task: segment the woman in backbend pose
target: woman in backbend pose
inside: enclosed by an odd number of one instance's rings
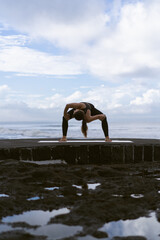
[[[59,140],[62,141],[67,141],[66,135],[67,137],[68,124],[68,120],[74,118],[77,120],[82,120],[82,125],[81,130],[84,136],[87,137],[87,129],[88,131],[87,123],[91,122],[98,119],[101,120],[102,124],[102,128],[105,136],[105,141],[110,142],[111,142],[108,135],[108,125],[106,117],[102,112],[95,108],[93,104],[84,102],[79,102],[81,103],[71,103],[66,105],[64,110],[64,114],[62,123],[63,137]],[[68,110],[69,108],[73,108],[69,111]]]

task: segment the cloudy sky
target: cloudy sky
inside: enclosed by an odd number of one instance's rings
[[[0,0],[0,115],[0,121],[31,121],[44,120],[53,121],[60,120],[66,103],[85,101],[91,102],[108,116],[111,121],[137,120],[156,121],[160,118],[160,16],[160,0],[154,0],[61,0]]]

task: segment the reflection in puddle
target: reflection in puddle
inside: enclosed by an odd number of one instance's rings
[[[75,187],[79,189],[82,189],[82,186],[78,185],[73,185],[71,186]]]
[[[99,183],[95,183],[93,184],[86,184],[88,185],[88,189],[94,190],[97,189],[95,188],[101,184]]]
[[[70,211],[66,208],[62,208],[62,209],[50,211],[36,210],[25,212],[22,214],[11,216],[6,217],[2,218],[2,222],[5,223],[23,222],[25,222],[31,225],[42,225],[47,224],[48,220],[49,222],[50,218],[52,218],[58,215],[65,214],[69,213]]]
[[[31,164],[43,165],[56,164],[66,164],[68,163],[63,160],[50,160],[38,161],[24,160],[20,160],[20,162],[23,162]]]
[[[145,196],[142,194],[131,194],[130,196],[133,198],[143,198]]]
[[[0,197],[9,197],[9,195],[4,194],[0,194]]]
[[[93,190],[95,190],[97,186],[102,185],[99,183],[89,183],[88,185],[87,183],[87,188]],[[79,189],[82,189],[82,186],[78,185],[73,185],[71,186],[75,187]]]
[[[82,196],[82,193],[77,193],[77,196]]]
[[[160,178],[156,178],[156,180],[160,181]]]
[[[63,195],[58,195],[57,197],[63,198],[65,196]]]
[[[53,191],[54,190],[59,190],[59,187],[47,187],[49,188],[45,188],[45,190]]]
[[[116,236],[144,236],[148,239],[160,240],[158,239],[160,239],[158,235],[160,234],[160,224],[157,220],[155,215],[155,211],[150,214],[150,217],[141,217],[137,219],[133,220],[126,220],[114,221],[106,224],[100,229],[98,230],[102,231],[107,232],[108,236],[109,234],[109,239]]]
[[[32,234],[37,235],[43,235],[48,236],[49,239],[54,239],[59,240],[57,239],[66,238],[75,235],[77,232],[82,231],[82,227],[78,226],[68,226],[61,224],[49,224],[51,225],[46,225],[34,230],[35,229],[31,229],[29,232]]]
[[[0,233],[2,232],[14,230],[21,230],[23,229],[24,231],[34,235],[40,235],[47,236],[49,240],[50,239],[59,239],[72,236],[78,232],[78,231],[82,231],[82,227],[78,226],[68,226],[61,224],[47,224],[51,218],[52,218],[58,215],[64,214],[68,214],[70,211],[66,208],[61,208],[63,209],[56,210],[50,211],[52,212],[47,211],[37,210],[25,212],[22,214],[17,215],[13,216],[4,217],[2,220],[2,224],[0,224]],[[5,224],[10,223],[15,223],[17,222],[24,222],[34,226],[40,226],[35,229],[22,228],[20,227],[16,228],[12,228],[11,226]]]
[[[111,196],[116,197],[123,197],[123,195],[114,194]]]
[[[13,230],[11,226],[4,224],[0,224],[0,233],[9,231]]]
[[[43,197],[40,197],[37,196],[33,197],[26,199],[29,201],[33,201],[43,199]]]

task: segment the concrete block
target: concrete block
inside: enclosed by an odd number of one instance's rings
[[[34,161],[38,160],[36,161],[51,160],[51,149],[48,147],[36,147],[32,149],[32,160]]]
[[[88,146],[86,145],[82,145],[78,147],[77,150],[76,159],[78,164],[88,164],[89,162],[89,157]]]
[[[77,163],[76,160],[76,153],[77,147],[69,146],[65,146],[64,149],[64,160],[69,164],[76,164]]]
[[[160,146],[157,145],[157,147],[155,144],[154,149],[154,161],[160,161]]]
[[[10,149],[0,149],[0,160],[10,159],[9,158]]]
[[[144,161],[143,160],[143,146],[134,146],[134,162],[137,163]]]
[[[134,161],[134,151],[133,146],[127,145],[127,147],[126,145],[124,149],[125,159],[124,157],[125,163],[133,163]]]
[[[32,160],[32,149],[30,148],[21,148],[20,151],[20,160]]]
[[[100,158],[101,158],[100,162],[103,164],[111,164],[112,160],[112,151],[111,146],[101,146],[101,153]]]
[[[88,146],[89,150],[89,163],[98,164],[102,163],[100,161],[100,152],[101,150],[99,145],[95,145],[93,146],[90,145]]]
[[[51,159],[56,160],[64,160],[65,156],[65,153],[64,148],[66,147],[60,146],[54,146],[56,147],[52,147],[51,150]]]
[[[20,160],[20,148],[11,148],[9,151],[9,159]]]
[[[116,163],[124,163],[123,158],[124,160],[123,153],[123,146],[121,146],[115,145],[117,146],[112,146],[112,155],[111,160],[113,164]]]
[[[144,146],[144,161],[151,162],[152,160],[152,149],[153,149],[151,145],[149,146]]]

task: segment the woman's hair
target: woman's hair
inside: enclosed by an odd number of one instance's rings
[[[79,121],[80,120],[82,120],[82,123],[81,130],[84,136],[87,137],[87,133],[88,127],[85,120],[84,119],[84,112],[80,110],[76,112],[75,111],[74,118]]]
[[[74,116],[75,119],[79,121],[79,120],[83,120],[84,119],[84,115],[83,111],[79,110],[80,111],[76,111],[73,116]]]
[[[81,130],[84,136],[87,137],[87,133],[88,127],[85,120],[83,118],[82,123]]]

